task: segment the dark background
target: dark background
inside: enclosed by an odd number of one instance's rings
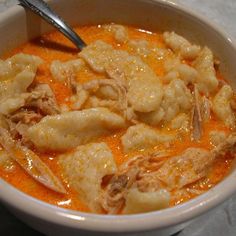
[[[42,236],[44,235],[34,230],[27,226],[10,213],[8,211],[1,203],[0,206],[0,236]]]

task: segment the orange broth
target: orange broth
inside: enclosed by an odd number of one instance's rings
[[[44,35],[21,46],[9,53],[6,57],[22,52],[28,54],[36,55],[42,58],[45,62],[39,68],[37,73],[36,80],[42,83],[48,83],[55,94],[58,104],[69,104],[68,99],[71,95],[71,91],[66,85],[53,79],[49,69],[50,65],[53,60],[58,60],[65,61],[77,58],[77,49],[63,36],[58,32],[54,32]],[[64,181],[68,194],[64,195],[53,192],[31,178],[23,169],[17,166],[11,171],[5,171],[0,166],[0,177],[23,192],[43,201],[62,207],[82,211],[89,212],[89,208],[80,201],[76,192],[67,185]],[[229,134],[230,130],[224,126],[221,122],[215,120],[212,113],[212,119],[205,125],[203,137],[200,142],[193,142],[189,135],[183,134],[181,140],[177,140],[168,147],[168,151],[174,155],[178,154],[189,147],[201,147],[207,149],[212,149],[209,138],[209,132],[212,130],[222,130]],[[126,44],[118,45],[111,33],[106,31],[100,26],[86,26],[84,27],[76,27],[75,30],[84,40],[88,44],[98,39],[102,40],[112,45],[116,48],[131,51]],[[191,185],[191,187],[200,190],[207,190],[222,180],[229,170],[233,159],[229,155],[216,161],[212,169],[211,173],[206,181]],[[102,137],[98,140],[106,142],[112,151],[116,162],[118,166],[132,157],[135,153],[124,155],[122,149],[120,138],[125,132],[125,129],[115,134]],[[130,39],[144,39],[151,43],[160,47],[164,47],[162,34],[158,33],[151,33],[131,27],[127,27]],[[56,153],[37,153],[42,159],[51,169],[55,175],[63,181],[60,169],[57,163],[58,158]],[[162,76],[164,73],[163,60],[152,57],[146,57],[145,62],[153,68],[157,75]],[[77,74],[78,80],[82,82],[97,78],[97,74],[89,70],[83,70]],[[197,195],[191,194],[174,200],[170,205],[175,205],[188,200]],[[219,79],[223,79],[219,71],[216,72]],[[160,145],[153,149],[166,148]],[[166,127],[165,132],[170,132]]]

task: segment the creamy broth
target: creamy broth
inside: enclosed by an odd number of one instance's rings
[[[179,155],[189,148],[201,148],[207,151],[212,150],[217,146],[212,139],[212,131],[222,132],[225,138],[234,131],[234,124],[230,125],[226,124],[224,120],[219,119],[219,112],[214,112],[214,108],[210,110],[210,116],[207,121],[202,122],[202,133],[199,140],[193,140],[193,128],[191,125],[191,108],[183,109],[181,107],[179,112],[167,122],[162,120],[157,124],[145,124],[153,130],[169,137],[175,137],[168,141],[164,142],[160,141],[156,141],[148,147],[134,148],[125,152],[122,138],[126,133],[128,128],[135,125],[140,122],[140,118],[135,117],[136,121],[128,120],[127,126],[118,128],[109,134],[102,134],[88,143],[105,143],[112,153],[117,170],[114,172],[119,172],[119,167],[123,165],[128,161],[137,156],[147,156],[153,153],[166,150],[168,154],[160,159],[165,162],[175,156]],[[107,44],[112,45],[113,49],[123,50],[139,58],[153,70],[159,79],[162,86],[168,86],[173,78],[167,78],[167,74],[176,69],[167,69],[165,64],[167,60],[172,60],[178,58],[179,63],[193,67],[195,59],[182,56],[180,51],[176,52],[174,47],[169,46],[162,32],[150,32],[132,27],[125,26],[125,34],[116,31],[122,29],[106,26],[94,26],[76,27],[75,30],[84,40],[89,45],[96,42],[96,40],[101,40]],[[69,155],[75,151],[77,147],[71,147],[66,150],[43,150],[34,145],[30,147],[52,171],[54,175],[58,177],[66,190],[66,194],[58,193],[37,182],[18,165],[14,162],[8,163],[8,167],[0,164],[0,177],[20,190],[40,200],[65,208],[87,212],[94,212],[71,183],[60,163],[61,155]],[[70,99],[73,93],[68,81],[61,81],[54,77],[51,72],[50,67],[53,61],[58,60],[62,62],[78,59],[78,52],[72,44],[58,32],[54,32],[44,35],[21,46],[9,53],[5,58],[8,58],[19,53],[34,55],[39,57],[44,61],[38,67],[34,83],[45,83],[49,85],[55,96],[56,101],[61,111],[74,110],[74,100]],[[170,194],[169,207],[173,206],[187,201],[198,196],[213,187],[223,179],[228,173],[234,159],[233,155],[227,154],[221,156],[214,161],[205,175],[179,189],[173,188],[168,190]],[[101,77],[101,79],[108,79],[107,74],[93,70],[86,62],[82,69],[75,72],[75,79],[78,83],[83,84]],[[199,91],[200,96],[206,95],[209,100],[214,103],[214,98],[223,85],[227,83],[220,73],[217,66],[215,70],[217,80],[221,82],[214,91],[207,92]],[[186,114],[187,118],[180,121],[181,125],[177,124],[177,128],[174,128],[173,119],[181,113]],[[191,85],[186,84],[186,88],[194,99],[193,89]],[[103,208],[101,211],[94,211],[100,213],[113,213]],[[125,203],[121,203],[123,204],[115,213],[121,213]],[[104,181],[105,189],[110,179],[110,173],[109,178]],[[119,111],[115,110],[113,111],[120,115]],[[135,111],[135,115],[139,114],[139,111]],[[185,121],[187,122],[185,126],[182,126]],[[128,211],[127,213],[137,213]],[[85,105],[86,108],[91,105]],[[89,96],[94,92],[92,91]]]

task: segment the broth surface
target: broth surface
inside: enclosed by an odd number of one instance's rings
[[[50,72],[50,65],[55,60],[66,61],[78,58],[78,50],[63,36],[57,32],[53,32],[44,35],[21,46],[9,53],[5,58],[12,56],[18,53],[32,54],[41,57],[44,61],[37,70],[36,81],[40,83],[48,83],[55,95],[58,104],[70,106],[71,102],[69,98],[73,95],[67,84],[54,79]],[[36,154],[38,154],[41,159],[64,184],[67,194],[60,194],[48,189],[41,184],[37,182],[18,165],[14,166],[11,171],[7,171],[0,166],[0,177],[23,192],[43,201],[57,206],[80,211],[91,212],[86,204],[79,200],[77,193],[65,179],[61,168],[58,163],[58,157],[61,152],[40,152],[35,149]],[[223,131],[227,136],[232,130],[228,127],[226,127],[224,123],[218,120],[211,111],[211,119],[204,124],[202,137],[199,142],[192,140],[190,132],[182,132],[180,138],[174,140],[170,145],[158,144],[154,147],[146,150],[140,150],[134,151],[124,154],[121,142],[121,137],[125,134],[126,129],[120,130],[110,135],[104,135],[96,140],[106,143],[111,150],[118,168],[122,164],[136,155],[144,155],[157,150],[167,149],[171,157],[180,154],[186,149],[192,147],[203,148],[210,151],[213,147],[209,135],[212,130]],[[171,206],[177,205],[195,197],[201,193],[213,187],[223,179],[228,173],[234,158],[230,155],[225,155],[217,160],[213,165],[211,170],[206,179],[200,180],[187,187],[197,191],[182,195],[180,194],[171,199]],[[117,43],[112,33],[106,30],[100,26],[93,26],[75,27],[75,31],[82,37],[87,44],[93,43],[99,39],[111,45],[116,49],[126,50],[132,54],[132,49],[128,43]],[[163,34],[158,32],[154,33],[132,27],[126,27],[128,32],[129,39],[132,40],[142,39],[159,48],[166,48],[163,37]],[[157,59],[155,54],[152,52],[146,57],[142,57],[143,61],[151,67],[155,72],[157,76],[162,77],[165,75],[164,61],[161,57]],[[77,80],[82,83],[95,79],[100,75],[89,69],[83,69],[77,73]],[[152,128],[168,134],[175,133],[168,125],[159,125]],[[217,78],[224,81],[219,71],[217,69]],[[184,63],[191,64],[191,61],[184,60]]]

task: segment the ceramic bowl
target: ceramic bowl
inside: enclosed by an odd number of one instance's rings
[[[133,215],[114,216],[91,214],[63,209],[40,201],[24,194],[11,186],[2,180],[0,180],[0,200],[17,216],[26,223],[36,229],[48,235],[109,235],[139,233],[150,231],[150,235],[165,235],[172,234],[180,230],[195,218],[213,209],[229,198],[236,190],[236,171],[233,169],[229,175],[219,184],[204,194],[192,200],[180,205],[171,208],[149,213]],[[49,2],[56,12],[64,18],[72,25],[82,25],[106,23],[112,22],[137,26],[147,30],[156,31],[173,30],[189,39],[192,42],[202,45],[207,45],[221,61],[220,69],[222,73],[230,82],[234,88],[236,84],[236,69],[235,65],[236,57],[236,50],[231,39],[229,38],[207,20],[198,16],[191,11],[168,1],[152,0],[56,0]],[[7,51],[31,39],[53,29],[38,18],[25,10],[19,6],[17,6],[0,15],[0,33],[1,37],[0,50],[1,55]]]

